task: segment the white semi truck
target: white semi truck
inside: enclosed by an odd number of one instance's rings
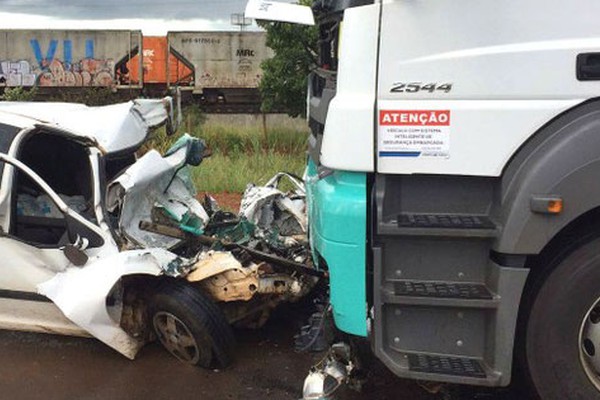
[[[528,381],[541,399],[600,399],[600,2],[585,0],[452,0],[317,0],[313,6],[320,32],[320,64],[310,78],[309,115],[311,131],[307,172],[311,244],[318,266],[330,275],[330,300],[336,327],[350,337],[367,337],[376,356],[399,377],[432,381],[487,386],[508,386],[517,365],[520,377]],[[288,8],[269,1],[251,1],[247,13],[257,18],[307,22],[304,12],[286,13]]]

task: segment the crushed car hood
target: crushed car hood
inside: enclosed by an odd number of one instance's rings
[[[32,119],[32,125],[46,125],[59,129],[75,136],[91,140],[95,143],[107,154],[120,152],[135,149],[142,145],[146,139],[149,129],[166,124],[168,130],[172,131],[175,123],[173,101],[169,96],[162,99],[140,99],[108,106],[90,107],[82,104],[62,103],[0,102],[0,112],[6,112]]]
[[[210,218],[196,198],[196,191],[186,166],[186,143],[194,139],[187,134],[182,136],[178,142],[184,146],[170,148],[169,156],[162,157],[156,150],[149,151],[108,185],[107,198],[107,209],[112,212],[119,209],[119,230],[122,236],[136,248],[149,248],[156,247],[169,249],[181,241],[178,239],[153,233],[140,229],[140,222],[154,220],[159,212],[164,214],[168,221],[178,227],[199,234]]]

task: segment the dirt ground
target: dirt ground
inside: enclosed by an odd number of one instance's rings
[[[242,194],[235,192],[221,192],[219,193],[207,193],[216,199],[219,206],[224,210],[236,213],[239,211]],[[199,198],[201,202],[205,194],[203,192]]]
[[[144,347],[135,361],[130,361],[96,340],[26,333],[0,331],[0,399],[93,400],[180,399],[226,400],[281,399],[300,399],[303,380],[311,364],[323,356],[318,354],[297,354],[292,349],[292,338],[298,323],[296,314],[282,311],[263,328],[256,331],[236,331],[238,342],[236,362],[226,370],[205,370],[188,366],[171,357],[156,343]],[[474,399],[483,400],[516,400],[525,398],[503,391],[489,391],[452,387],[447,394],[430,395],[413,382],[397,379],[380,365],[376,364],[370,369],[371,381],[361,394],[348,389],[341,390],[336,398],[340,400],[438,400]]]

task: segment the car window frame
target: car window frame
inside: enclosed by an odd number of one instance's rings
[[[67,232],[71,235],[69,224],[76,223],[84,227],[84,230],[90,231],[101,239],[102,243],[92,246],[96,248],[102,247],[106,242],[104,233],[100,227],[84,218],[66,204],[51,186],[46,183],[39,175],[25,164],[16,158],[5,153],[0,152],[0,163],[6,163],[9,168],[4,167],[5,175],[10,173],[14,179],[10,179],[12,186],[9,191],[12,195],[8,198],[14,197],[15,183],[15,177],[17,170],[21,171],[27,175],[32,181],[36,183],[39,187],[51,200],[63,215],[67,226]],[[60,249],[63,245],[48,245],[28,241],[11,234],[9,226],[7,230],[3,229],[0,233],[1,236],[9,237],[13,239],[40,249]],[[15,223],[11,217],[8,224]],[[96,244],[99,241],[93,240]]]

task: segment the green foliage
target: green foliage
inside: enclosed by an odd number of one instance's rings
[[[29,101],[33,101],[37,93],[36,88],[26,89],[22,87],[15,87],[11,88],[6,88],[4,92],[0,98],[0,100],[7,101],[22,101],[24,102]]]
[[[223,122],[219,124],[207,123],[205,118],[188,109],[183,115],[184,122],[178,133],[167,137],[164,127],[152,133],[151,138],[140,151],[140,155],[151,148],[163,153],[185,132],[205,140],[213,155],[202,162],[200,166],[191,168],[196,187],[199,192],[243,192],[249,182],[262,184],[280,170],[302,175],[305,165],[308,130],[280,124],[272,125],[266,137],[258,120],[254,126],[237,126],[232,123]],[[200,118],[203,122],[190,126],[186,126],[186,121]]]
[[[155,149],[163,154],[184,132],[204,140],[213,152],[233,157],[238,157],[244,154],[274,152],[284,154],[299,154],[304,156],[306,150],[308,131],[301,128],[279,124],[270,127],[265,135],[258,120],[253,126],[244,127],[225,122],[218,124],[207,124],[205,115],[200,112],[194,107],[187,107],[182,110],[183,120],[182,125],[174,135],[168,137],[164,128],[160,128],[151,133],[150,139],[145,143],[140,152],[142,154],[151,149]]]
[[[228,156],[218,153],[214,154],[199,166],[192,169],[192,174],[198,192],[218,193],[223,192],[243,192],[248,183],[265,184],[267,180],[278,172],[283,171],[291,172],[301,176],[305,167],[305,157],[303,153],[291,154],[283,154],[272,151],[257,153],[239,153],[235,156]]]
[[[211,157],[205,160],[200,166],[193,169],[194,180],[198,191],[217,192],[242,192],[248,183],[254,183],[263,184],[277,172],[286,171],[301,175],[305,167],[308,132],[282,126],[272,127],[266,137],[259,127],[245,128],[222,125],[220,126],[206,126],[193,134],[204,139],[213,153]]]
[[[151,149],[155,149],[163,155],[185,131],[193,136],[200,137],[198,134],[201,130],[202,125],[206,122],[206,117],[198,107],[193,105],[192,105],[182,107],[182,121],[180,126],[175,134],[171,136],[167,135],[165,127],[157,129],[150,133],[150,139],[144,143],[139,153],[142,154]]]
[[[79,88],[75,89],[71,88],[61,88],[61,90],[53,91],[52,95],[48,96],[46,99],[47,101],[80,103],[90,106],[100,106],[112,104],[123,101],[123,100],[116,95],[110,87],[88,87],[86,88]]]
[[[182,117],[183,117],[181,129],[191,132],[198,127],[202,126],[206,121],[207,117],[197,105],[192,104],[190,105],[182,106]]]
[[[317,28],[313,26],[298,25],[285,23],[260,21],[259,25],[267,31],[267,45],[274,50],[275,54],[273,58],[264,61],[261,65],[263,72],[260,88],[262,99],[262,110],[266,112],[283,109],[291,116],[305,115],[307,83],[307,76],[317,63],[318,47],[317,48],[318,33]],[[313,0],[301,0],[300,4],[311,5]]]

